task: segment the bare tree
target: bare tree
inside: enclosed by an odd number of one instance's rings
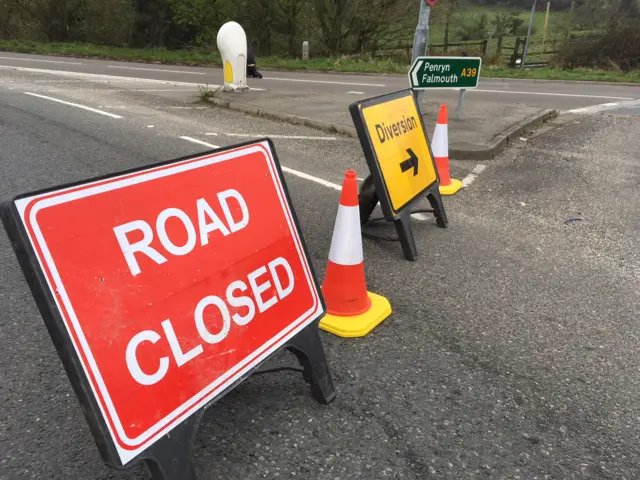
[[[354,0],[312,0],[313,7],[325,48],[327,49],[328,53],[338,55],[343,52],[344,44],[351,34],[353,30],[356,20],[354,4]]]
[[[285,35],[287,40],[287,46],[289,55],[293,57],[297,56],[298,52],[298,47],[297,43],[300,27],[299,18],[304,6],[304,0],[278,0],[276,3],[277,10],[280,20],[279,24],[281,33]]]
[[[359,0],[354,2],[356,6],[356,12],[353,33],[355,43],[354,50],[359,53],[371,52],[373,55],[379,47],[397,44],[401,40],[407,38],[407,31],[411,31],[416,18],[410,14],[416,9],[413,4],[404,0]]]

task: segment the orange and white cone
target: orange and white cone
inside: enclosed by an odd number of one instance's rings
[[[345,177],[331,243],[327,268],[322,290],[328,312],[319,324],[322,329],[342,337],[361,337],[366,335],[391,314],[391,307],[387,299],[367,291],[364,266],[358,194],[358,184],[355,170],[347,170]]]
[[[432,150],[440,179],[440,185],[439,190],[441,195],[453,195],[462,188],[462,182],[456,179],[450,177],[449,163],[448,138],[448,112],[447,105],[441,105],[431,144]]]

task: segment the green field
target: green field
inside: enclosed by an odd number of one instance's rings
[[[0,50],[16,52],[104,59],[147,62],[148,63],[221,67],[221,61],[218,55],[195,50],[186,50],[172,51],[160,49],[139,49],[108,47],[74,43],[42,43],[30,41],[0,41]],[[297,59],[274,57],[263,57],[258,59],[260,68],[269,69],[313,71],[332,71],[348,73],[386,73],[407,74],[409,67],[408,63],[401,63],[386,59],[314,58],[308,61]],[[516,69],[484,65],[481,71],[481,78],[518,78],[541,79],[640,83],[640,71],[625,73],[581,69],[565,70],[553,68]]]
[[[142,49],[104,46],[81,43],[50,43],[15,40],[0,40],[0,50],[16,52],[83,57],[182,65],[221,66],[221,61],[215,48],[209,50],[197,49],[169,50],[156,48]],[[391,73],[406,74],[408,70],[410,50],[415,26],[412,19],[407,19],[407,38],[398,40],[396,44],[406,47],[398,52],[388,54],[383,51],[376,57],[345,56],[338,58],[312,58],[308,61],[291,58],[273,56],[269,57],[258,56],[259,68],[269,69],[348,72],[361,73]],[[554,68],[511,69],[505,66],[515,42],[514,38],[504,38],[501,58],[497,62],[484,59],[481,77],[488,78],[518,78],[623,82],[640,82],[640,71],[628,73],[582,69],[565,70]],[[524,21],[518,34],[525,37],[530,12],[497,7],[463,6],[459,7],[450,28],[450,43],[458,43],[457,33],[461,25],[486,12],[489,18],[488,30],[493,29],[491,22],[496,14],[516,12]],[[546,3],[542,2],[535,16],[535,29],[529,49],[528,63],[551,60],[551,55],[540,56],[543,35]],[[555,50],[554,41],[560,39],[562,32],[561,26],[568,21],[569,12],[551,12],[550,17],[545,51]],[[438,14],[435,6],[430,29],[430,45],[438,45],[444,42],[444,29],[442,13]],[[489,54],[495,54],[497,40],[495,36],[489,44]],[[453,46],[446,54],[455,55],[460,51]],[[440,54],[442,49],[432,48],[429,53]],[[478,53],[472,49],[468,49],[471,56]]]

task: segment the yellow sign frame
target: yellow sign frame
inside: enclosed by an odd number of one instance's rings
[[[357,102],[349,107],[367,161],[379,194],[381,204],[387,216],[396,217],[419,197],[425,195],[429,190],[439,186],[440,181],[437,169],[416,96],[410,88],[394,93]]]
[[[438,227],[447,229],[448,221],[439,190],[440,180],[430,143],[427,135],[415,92],[411,88],[352,103],[349,108],[370,172],[360,188],[359,200],[361,221],[364,235],[369,237],[390,239],[366,230],[369,218],[379,201],[386,220],[393,222],[406,260],[417,261],[417,252],[411,225],[411,207],[420,197],[425,196],[431,206]]]

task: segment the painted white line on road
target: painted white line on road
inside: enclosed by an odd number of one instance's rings
[[[296,170],[289,168],[290,167],[281,166],[282,170],[293,175],[303,179],[308,180],[334,190],[339,191],[343,190],[341,186],[312,175]]]
[[[120,66],[108,65],[107,68],[121,69],[141,71],[155,72],[178,73],[193,75],[208,75],[204,72],[194,72],[179,70],[158,69],[154,68],[144,68],[136,67]]]
[[[71,80],[67,79],[61,80],[56,80],[48,79],[46,80],[33,80],[33,83],[52,84],[60,83],[61,84],[65,84],[81,82],[83,80]]]
[[[472,184],[480,173],[481,173],[485,170],[486,166],[482,164],[478,164],[462,181],[463,188],[465,188]]]
[[[98,80],[105,80],[106,82],[117,81],[121,82],[142,83],[169,85],[177,86],[202,87],[215,89],[220,85],[214,85],[199,83],[182,82],[132,77],[126,77],[111,75],[77,72],[62,70],[39,69],[35,68],[21,67],[6,65],[0,65],[0,69],[7,69],[32,73],[39,73],[80,78]],[[249,90],[264,91],[264,89],[250,87]]]
[[[505,90],[498,90],[476,89],[471,89],[467,92],[494,93],[500,93],[515,94],[530,95],[553,96],[569,97],[592,98],[612,99],[631,100],[634,98],[632,97],[606,96],[599,95],[577,94],[558,93],[540,92],[519,91]]]
[[[286,135],[276,134],[272,135],[268,134],[258,134],[236,133],[217,133],[210,132],[203,134],[206,136],[216,136],[223,135],[221,136],[239,137],[262,138],[292,139],[311,140],[322,140],[335,141],[338,139],[335,137],[323,136],[308,136]]]
[[[362,95],[366,93],[365,92],[357,91],[348,91],[345,93],[350,94]]]
[[[606,103],[587,107],[578,108],[561,112],[563,114],[567,113],[582,114],[587,114],[596,113],[617,108],[632,107],[640,105],[640,99],[636,100],[617,102]]]
[[[302,179],[304,179],[331,189],[340,192],[342,191],[342,186],[323,179],[282,165],[281,166],[282,171],[290,174]],[[181,139],[212,148],[219,148],[221,147],[186,136],[180,136]],[[417,213],[412,216],[418,220],[424,221],[429,219],[421,213]],[[218,135],[213,133],[208,135]]]
[[[175,89],[136,89],[132,91],[143,92],[191,92],[194,90],[190,89],[177,89],[173,88]]]
[[[124,117],[112,113],[97,109],[75,103],[69,102],[55,98],[29,92],[23,92],[27,95],[44,99],[58,103],[82,109],[106,116],[116,119],[120,119]]]
[[[221,148],[219,147],[221,146],[208,143],[188,136],[181,136],[180,138],[187,141],[204,146],[211,148]]]
[[[81,65],[85,65],[80,62],[58,61],[48,60],[44,60],[32,58],[20,58],[14,57],[0,56],[0,59],[4,60],[21,61],[37,62],[46,63],[58,64]]]
[[[157,107],[160,109],[178,109],[183,110],[181,109],[188,110],[202,110],[207,109],[210,107],[202,106],[164,106],[162,107]]]
[[[342,85],[361,86],[378,87],[386,87],[386,84],[372,84],[364,83],[344,82],[332,81],[316,80],[302,79],[280,78],[274,77],[266,78],[266,77],[262,80],[284,81],[306,83],[314,83],[323,84]]]

